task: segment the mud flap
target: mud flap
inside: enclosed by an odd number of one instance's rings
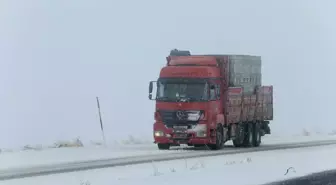
[[[262,133],[261,131],[262,135],[268,134],[271,134],[271,130],[269,126],[269,121],[263,121],[261,125]]]

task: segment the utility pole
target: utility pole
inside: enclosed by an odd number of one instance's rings
[[[104,131],[102,118],[101,114],[100,105],[99,99],[100,98],[96,97],[98,110],[100,123],[101,130],[104,144],[106,147],[106,141]]]

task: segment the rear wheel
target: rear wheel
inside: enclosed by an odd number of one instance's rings
[[[253,125],[252,123],[248,123],[244,126],[245,134],[244,141],[243,145],[246,147],[252,147],[254,143],[254,134]]]
[[[237,131],[235,137],[232,141],[234,146],[237,147],[242,147],[244,144],[245,133],[244,132],[245,128],[244,130],[244,125],[240,124],[238,124],[237,127],[238,130]]]
[[[257,122],[253,124],[253,146],[257,147],[260,146],[261,142],[261,135],[260,124],[261,123]]]
[[[158,143],[158,148],[161,150],[169,150],[170,146],[170,144],[168,144]]]
[[[241,147],[243,145],[241,141],[240,143],[240,141],[236,139],[232,141],[234,146],[237,147]]]

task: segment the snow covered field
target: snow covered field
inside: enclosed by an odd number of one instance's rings
[[[48,164],[52,164],[72,162],[76,162],[88,160],[92,160],[114,158],[135,156],[144,155],[152,155],[172,153],[183,152],[194,152],[192,151],[181,150],[161,151],[160,152],[155,144],[140,144],[138,145],[113,145],[106,147],[100,146],[96,146],[73,148],[55,148],[42,150],[38,151],[30,150],[26,151],[10,152],[5,152],[0,154],[0,170],[11,168],[36,166]],[[314,135],[316,136],[303,136],[281,137],[267,136],[263,138],[263,145],[272,145],[277,144],[296,143],[313,141],[332,140],[336,140],[336,136]],[[230,141],[225,145],[233,145]]]
[[[238,154],[226,156],[210,157],[162,162],[156,162],[145,164],[94,170],[53,175],[22,179],[4,181],[0,181],[0,185],[46,185],[57,185],[61,184],[72,185],[109,185],[113,184],[126,185],[147,184],[198,184],[203,185],[215,181],[212,183],[226,182],[222,184],[248,185],[259,184],[304,175],[315,172],[336,168],[336,160],[333,159],[336,154],[336,145],[309,148],[291,149],[278,151],[256,152],[244,154]],[[286,170],[292,167],[287,174]]]

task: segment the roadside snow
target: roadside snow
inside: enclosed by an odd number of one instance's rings
[[[117,148],[90,147],[84,148],[58,148],[50,149],[43,151],[24,151],[9,153],[4,153],[0,155],[0,170],[12,168],[37,166],[49,164],[53,164],[84,161],[91,160],[105,159],[125,157],[147,155],[183,152],[188,152],[186,151],[177,150],[167,151],[162,151],[158,150],[154,145],[152,150],[148,149],[133,149],[127,148],[123,149]]]
[[[323,135],[315,134],[317,135],[301,136],[303,135],[287,136],[277,136],[267,135],[263,137],[262,136],[262,140],[263,144],[277,144],[281,143],[285,144],[290,143],[298,143],[302,142],[319,141],[330,140],[334,140],[336,139],[336,135]]]
[[[196,185],[213,184],[224,184],[247,185],[260,184],[304,175],[315,172],[331,169],[336,169],[336,160],[333,159],[336,154],[336,149],[335,145],[328,146],[296,149],[291,149],[279,151],[257,152],[224,156],[199,158],[195,159],[179,160],[163,162],[157,162],[128,166],[69,173],[5,181],[0,181],[0,184],[13,185],[46,185],[57,185],[61,184],[74,185],[109,185],[113,184],[124,185],[132,185],[145,184],[149,185],[160,184],[192,184]]]
[[[163,151],[159,151],[156,145],[152,143],[152,144],[125,145],[117,144],[110,146],[106,147],[100,146],[80,147],[76,148],[49,148],[49,149],[34,151],[36,150],[29,150],[14,152],[6,152],[0,153],[0,170],[11,168],[24,167],[37,166],[41,165],[62,163],[73,162],[77,162],[89,160],[93,160],[113,158],[147,155],[174,153],[181,152],[195,152],[193,151],[183,151],[179,150]],[[336,136],[318,136],[303,136],[281,137],[276,137],[268,136],[263,138],[263,145],[272,145],[277,144],[296,143],[313,141],[332,140],[336,140]],[[230,141],[225,145],[233,145]]]

